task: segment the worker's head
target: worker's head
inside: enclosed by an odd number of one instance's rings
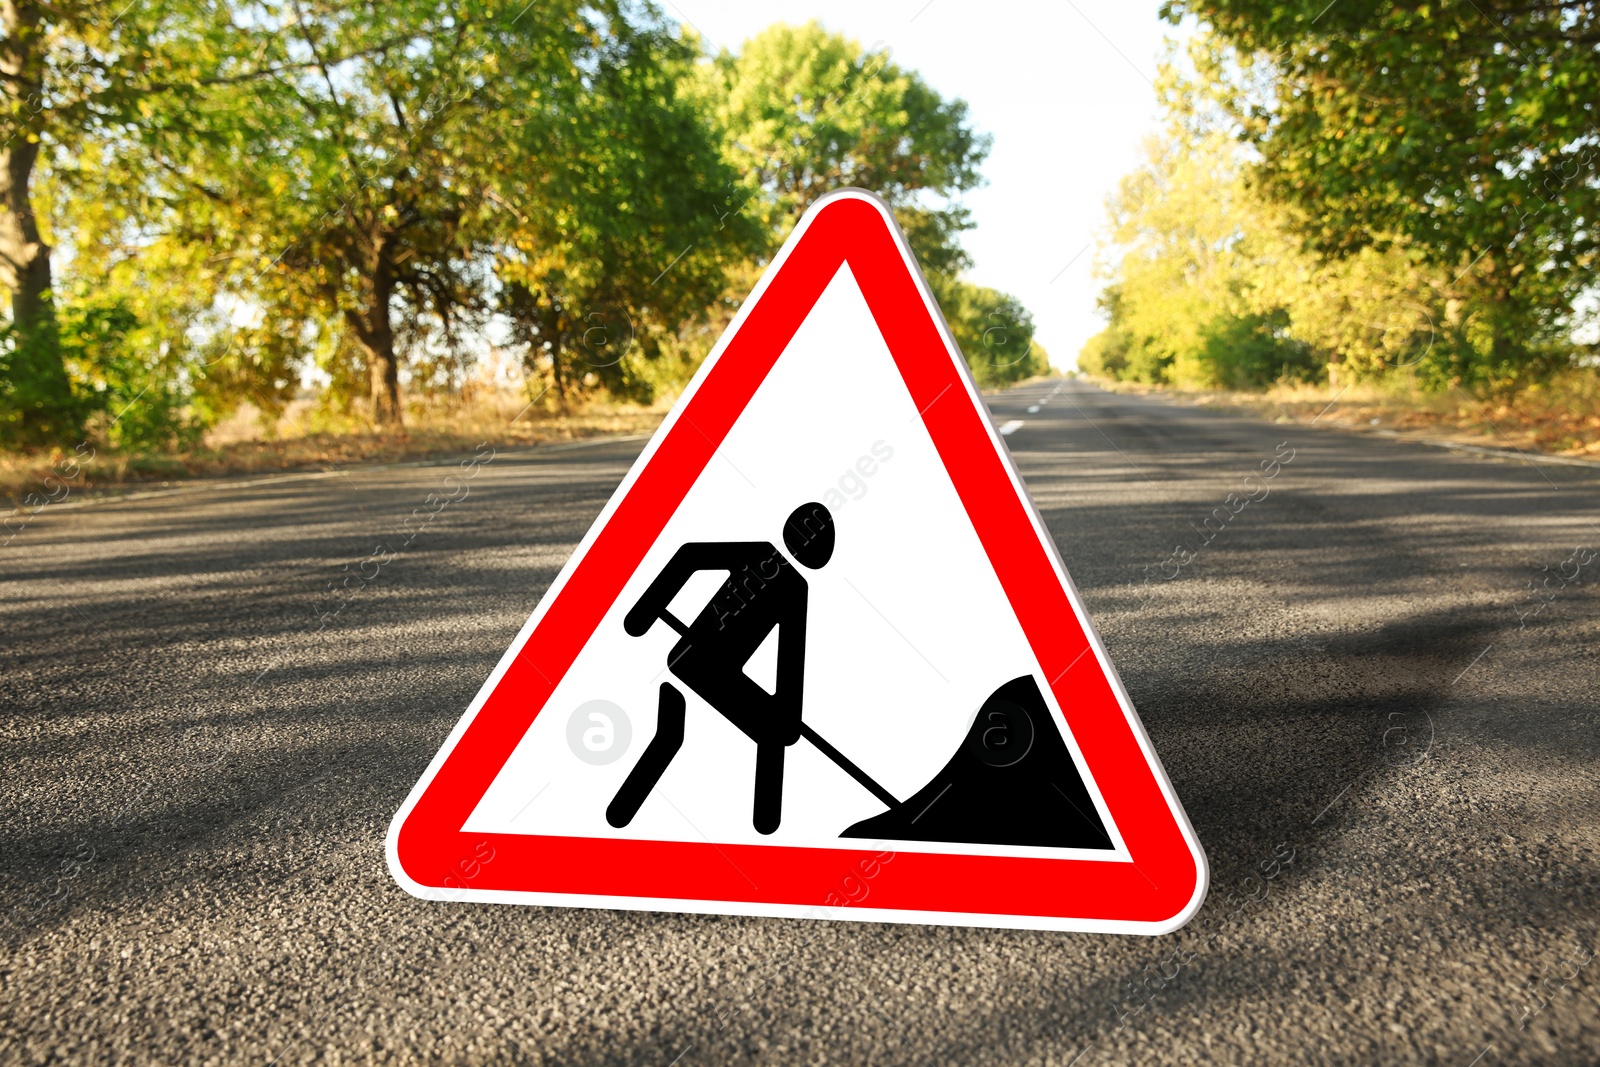
[[[799,563],[810,569],[819,569],[828,562],[834,550],[835,538],[833,517],[822,503],[810,502],[795,509],[787,519],[783,534],[785,546]]]

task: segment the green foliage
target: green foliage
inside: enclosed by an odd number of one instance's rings
[[[1144,381],[1143,377],[1129,371],[1128,351],[1129,339],[1126,334],[1112,325],[1090,337],[1080,351],[1077,363],[1078,369],[1085,374],[1117,380]]]
[[[980,183],[979,169],[991,142],[971,128],[963,100],[945,100],[915,74],[890,62],[885,52],[870,50],[813,22],[803,26],[775,25],[744,44],[737,56],[723,51],[703,73],[699,90],[724,131],[724,158],[744,178],[726,185],[730,208],[759,220],[770,253],[812,201],[830,190],[853,185],[875,191],[891,204],[977,381],[988,387],[1043,373],[1048,363],[1042,350],[1033,344],[1033,319],[1015,298],[961,280],[960,272],[971,265],[959,238],[972,225],[970,215],[955,197]]]
[[[80,0],[16,0],[0,8],[0,172],[0,285],[10,296],[11,316],[5,327],[4,381],[0,388],[0,439],[15,444],[69,443],[81,435],[88,400],[75,394],[64,358],[72,352],[73,342],[62,343],[61,328],[71,326],[58,312],[48,232],[36,207],[35,171],[56,161],[70,161],[97,139],[116,135],[151,97],[170,91],[175,79],[194,85],[201,75],[203,51],[195,46],[213,24],[203,8],[182,2],[154,3],[132,0],[114,12],[106,5]]]
[[[810,203],[828,191],[849,185],[873,190],[895,207],[943,215],[924,231],[938,240],[925,263],[933,270],[946,270],[937,257],[970,222],[957,204],[925,202],[924,193],[940,201],[977,186],[990,141],[970,128],[964,101],[946,101],[919,77],[889,61],[886,51],[865,51],[859,43],[813,22],[803,26],[775,25],[744,44],[738,55],[723,51],[705,72],[701,88],[727,138],[724,146],[730,163],[745,179],[727,190],[733,197],[749,191],[773,241],[780,240]]]
[[[60,357],[75,424],[116,449],[143,451],[180,447],[195,440],[201,428],[189,409],[190,397],[182,361],[170,346],[155,341],[125,294],[79,287],[56,301]],[[25,394],[17,395],[32,380],[28,375],[11,373],[9,365],[1,380],[11,395],[6,406],[20,405]],[[7,344],[2,350],[9,356],[16,350]]]
[[[1362,230],[1349,218],[1351,241],[1329,241],[1314,227],[1331,225],[1346,209],[1282,185],[1287,148],[1236,139],[1259,116],[1240,108],[1245,95],[1276,116],[1280,100],[1293,96],[1255,65],[1202,37],[1193,51],[1195,75],[1165,74],[1172,125],[1166,139],[1151,142],[1147,164],[1125,179],[1112,203],[1103,309],[1110,322],[1079,357],[1083,370],[1120,378],[1201,387],[1255,388],[1282,378],[1342,382],[1398,378],[1435,391],[1458,385],[1482,393],[1512,393],[1574,362],[1577,350],[1568,332],[1573,320],[1558,301],[1541,309],[1529,302],[1536,292],[1549,297],[1553,271],[1515,269],[1522,282],[1494,287],[1485,282],[1507,263],[1505,253],[1481,252],[1473,266],[1442,256],[1443,237],[1420,237],[1396,213],[1369,218],[1396,228]],[[1394,212],[1404,195],[1392,190]]]
[[[202,428],[187,412],[189,397],[177,363],[167,346],[146,343],[140,323],[126,299],[115,294],[81,293],[63,308],[61,316],[64,362],[79,384],[79,393],[92,413],[90,424],[111,447],[126,451],[154,451],[182,447],[196,441]]]
[[[0,442],[25,445],[49,441],[64,441],[82,432],[83,404],[72,392],[69,378],[61,360],[53,307],[49,319],[50,332],[46,337],[30,336],[8,322],[0,326]]]
[[[1307,343],[1292,335],[1288,305],[1295,297],[1284,290],[1284,262],[1297,256],[1284,241],[1271,209],[1252,194],[1242,178],[1240,162],[1225,138],[1214,135],[1175,140],[1148,144],[1148,164],[1125,179],[1111,203],[1113,248],[1121,254],[1101,304],[1111,320],[1107,332],[1096,337],[1079,361],[1083,369],[1138,381],[1205,388],[1262,386],[1282,376],[1299,377],[1312,372]]]
[[[1594,59],[1600,12],[1589,2],[1524,3],[1519,0],[1433,0],[1405,3],[1244,0],[1168,0],[1162,9],[1172,19],[1195,15],[1216,29],[1201,57],[1200,74],[1260,159],[1252,174],[1266,197],[1290,207],[1292,228],[1308,249],[1334,259],[1370,249],[1402,248],[1414,261],[1445,276],[1437,297],[1448,313],[1432,363],[1440,377],[1508,389],[1546,362],[1575,324],[1574,304],[1593,281],[1600,241],[1593,223],[1600,211],[1600,184],[1592,180],[1600,149],[1600,66]]]
[[[575,118],[559,127],[542,147],[561,164],[537,176],[540,188],[523,189],[522,203],[545,202],[543,209],[516,217],[496,261],[501,303],[531,374],[546,379],[563,405],[571,394],[604,390],[616,398],[649,402],[660,382],[650,368],[677,336],[692,329],[715,309],[730,270],[760,247],[759,227],[749,211],[726,211],[724,194],[737,177],[722,155],[720,132],[708,125],[693,94],[681,90],[694,75],[697,52],[657,23],[639,22],[636,26],[620,23],[585,79],[585,91],[570,103]]]
[[[1205,369],[1211,384],[1238,389],[1256,388],[1277,380],[1305,380],[1315,375],[1316,369],[1310,357],[1310,346],[1287,335],[1290,318],[1287,309],[1278,308],[1268,313],[1251,312],[1246,314],[1218,316],[1205,325],[1196,362]]]
[[[954,336],[979,386],[985,388],[998,387],[1044,373],[1048,370],[1047,354],[1033,341],[1034,326],[1031,314],[1015,298],[1000,292],[946,276],[929,275],[930,284]]]
[[[1028,314],[1015,300],[960,279],[970,263],[959,242],[972,220],[956,198],[977,184],[988,141],[970,127],[964,102],[946,100],[914,74],[820,26],[774,27],[733,54],[707,55],[647,2],[562,0],[530,7],[519,0],[335,0],[311,7],[288,0],[196,5],[142,0],[111,14],[93,5],[19,3],[20,30],[2,42],[42,88],[29,103],[13,81],[0,88],[0,131],[39,148],[37,182],[14,191],[12,219],[38,220],[37,241],[18,231],[12,244],[42,249],[29,280],[0,278],[20,294],[0,352],[0,436],[65,441],[86,432],[119,449],[179,448],[247,402],[271,425],[310,380],[318,381],[323,425],[402,421],[402,393],[446,393],[462,388],[476,354],[490,344],[520,353],[533,397],[547,385],[554,407],[590,393],[643,401],[681,384],[697,365],[801,210],[823,192],[854,183],[880,192],[895,209],[981,382],[1000,385],[1044,368]]]
[[[133,167],[111,156],[108,144],[92,144],[73,160],[56,160],[45,174],[40,199],[55,231],[71,235],[72,254],[64,283],[61,344],[75,390],[90,417],[87,428],[103,444],[140,451],[164,450],[192,443],[210,425],[247,399],[265,408],[261,396],[273,394],[272,385],[237,375],[241,341],[220,327],[226,323],[215,304],[217,269],[209,248],[154,228],[150,222],[169,218],[159,203],[151,207],[130,192],[141,177]]]
[[[432,342],[459,353],[463,334],[483,312],[490,263],[508,219],[542,209],[525,195],[543,169],[541,144],[573,116],[569,101],[582,90],[577,65],[592,57],[604,30],[568,4],[519,20],[521,5],[420,0],[374,6],[353,1],[307,10],[293,3],[266,2],[253,8],[252,21],[269,27],[250,62],[271,64],[279,72],[269,81],[224,86],[212,94],[201,127],[146,130],[142,147],[169,182],[178,226],[189,241],[207,239],[233,255],[219,287],[239,303],[260,305],[278,337],[291,341],[346,334],[367,365],[373,414],[384,423],[401,419],[400,363]],[[276,369],[281,354],[257,344],[254,363]]]

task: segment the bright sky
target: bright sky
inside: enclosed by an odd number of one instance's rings
[[[887,47],[895,63],[916,71],[943,96],[966,99],[974,126],[994,137],[983,171],[988,184],[964,197],[978,224],[963,240],[976,262],[971,280],[1018,296],[1035,316],[1038,340],[1058,367],[1071,367],[1084,341],[1103,326],[1095,310],[1095,238],[1105,219],[1104,200],[1121,176],[1137,165],[1141,140],[1158,126],[1153,80],[1165,37],[1175,30],[1157,17],[1158,0],[1071,0],[1059,5],[1021,0],[991,0],[976,6],[956,0],[766,0],[661,0],[666,14],[694,26],[713,47],[734,49],[772,23],[817,21],[868,46]]]

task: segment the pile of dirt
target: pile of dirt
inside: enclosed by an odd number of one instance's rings
[[[840,836],[853,838],[1109,849],[1113,846],[1034,678],[1024,675],[1001,686],[982,706],[957,752],[931,781],[897,808],[852,825]]]

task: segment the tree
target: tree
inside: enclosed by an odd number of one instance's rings
[[[1208,68],[1247,140],[1262,155],[1256,176],[1269,195],[1295,208],[1294,227],[1313,250],[1333,257],[1400,243],[1451,278],[1445,327],[1457,344],[1473,350],[1484,381],[1509,380],[1573,323],[1573,302],[1592,281],[1596,260],[1600,188],[1593,165],[1600,152],[1599,8],[1586,0],[1433,0],[1403,3],[1246,0],[1168,0],[1162,10],[1171,19],[1195,15],[1217,31]],[[1254,75],[1262,66],[1273,72],[1268,80]]]
[[[146,410],[133,413],[123,425],[145,424],[164,435],[188,386],[178,368],[188,338],[153,319],[180,306],[185,313],[205,314],[209,303],[197,291],[157,292],[172,275],[132,281],[121,296],[100,289],[108,276],[91,277],[96,266],[110,273],[127,266],[130,247],[175,237],[158,178],[192,192],[170,169],[171,160],[141,151],[157,140],[188,141],[195,152],[214,131],[216,99],[248,100],[253,86],[293,79],[316,57],[285,57],[263,47],[265,8],[178,0],[135,0],[117,4],[16,0],[0,6],[0,186],[6,209],[0,216],[0,285],[12,292],[12,312],[0,358],[0,435],[24,443],[70,440],[82,432],[84,416],[124,395],[121,388],[143,381],[132,393]],[[67,293],[57,293],[46,214],[63,240],[73,241],[75,282]],[[38,209],[40,175],[47,178],[49,210]],[[341,53],[319,57],[322,65],[346,63],[355,57]],[[193,282],[210,274],[189,263],[183,281]],[[63,337],[63,327],[89,330],[85,337]],[[114,429],[127,413],[125,404],[109,424]],[[158,396],[167,400],[161,411],[148,410]],[[170,168],[158,176],[150,168],[154,161]],[[174,251],[163,267],[185,256]],[[136,305],[153,314],[140,319]]]
[[[63,357],[49,238],[36,205],[38,171],[58,161],[70,164],[98,137],[135,120],[151,99],[210,79],[215,20],[200,6],[182,2],[148,3],[138,0],[116,7],[80,0],[9,0],[0,6],[0,284],[11,296],[11,312],[0,360],[0,437],[24,444],[69,441],[81,432],[85,406],[73,392]]]
[[[944,99],[918,76],[891,62],[886,52],[869,49],[814,22],[803,26],[775,25],[745,43],[739,53],[720,52],[704,74],[703,91],[725,132],[725,158],[743,177],[726,189],[730,206],[752,212],[766,231],[768,248],[775,247],[810,203],[829,190],[854,185],[879,193],[892,207],[976,376],[986,386],[1016,380],[1044,370],[1044,352],[1032,345],[1032,318],[1015,298],[965,282],[959,274],[972,265],[959,240],[973,222],[957,197],[981,182],[979,169],[991,142],[972,128],[964,101]]]
[[[55,284],[62,356],[80,410],[88,416],[87,432],[122,450],[161,450],[191,440],[246,396],[273,412],[293,389],[292,346],[279,343],[275,362],[250,364],[235,348],[246,348],[254,358],[272,351],[266,321],[252,332],[232,327],[227,321],[230,308],[217,303],[219,288],[229,275],[229,258],[183,231],[182,196],[170,197],[170,174],[157,170],[126,129],[102,131],[70,159],[53,159],[40,184],[40,214],[60,237],[63,267]],[[153,123],[179,122],[197,103],[154,95],[144,101]],[[240,346],[242,334],[256,333],[255,344]]]
[[[539,177],[547,186],[538,195],[559,205],[559,209],[513,220],[497,263],[502,305],[532,376],[545,377],[563,407],[575,393],[603,389],[618,397],[649,400],[655,384],[646,366],[718,303],[730,270],[759,250],[759,233],[749,212],[724,210],[725,192],[736,176],[720,155],[720,138],[685,87],[699,55],[692,43],[673,36],[663,24],[642,21],[618,25],[586,78],[575,119],[559,128],[547,148],[564,160],[560,167]],[[524,189],[520,199],[532,201],[536,192]]]
[[[1147,164],[1124,179],[1111,202],[1109,288],[1101,303],[1111,319],[1105,336],[1095,339],[1079,362],[1084,369],[1143,381],[1205,387],[1259,384],[1260,349],[1273,347],[1269,316],[1261,313],[1256,266],[1270,251],[1272,228],[1266,213],[1243,185],[1235,155],[1225,139],[1214,135],[1194,143],[1177,136],[1147,142]]]
[[[359,379],[379,424],[403,423],[402,385],[459,375],[478,346],[507,329],[524,346],[526,367],[562,400],[596,389],[643,400],[704,353],[702,343],[812,196],[850,180],[871,184],[892,201],[960,334],[996,382],[1039,364],[1027,313],[1012,299],[964,283],[960,233],[971,221],[954,197],[974,185],[987,142],[970,129],[963,103],[943,101],[917,77],[814,26],[763,35],[750,57],[706,57],[646,2],[566,0],[531,8],[518,0],[324,0],[257,0],[183,7],[187,0],[148,0],[94,61],[96,102],[82,145],[49,156],[40,237],[47,215],[70,248],[61,319],[83,334],[53,347],[62,397],[120,412],[144,397],[115,439],[152,445],[177,441],[247,397],[269,415],[285,405],[314,361],[347,397]],[[783,103],[763,96],[798,87],[809,104],[799,126],[778,130]]]
[[[930,282],[957,343],[964,355],[980,388],[998,387],[1047,372],[1049,366],[1047,353],[1034,340],[1034,324],[1031,314],[1017,299],[998,291],[941,275],[930,275]]]
[[[1175,123],[1166,138],[1149,142],[1147,164],[1124,179],[1110,203],[1111,221],[1103,269],[1109,283],[1100,301],[1109,321],[1106,331],[1090,340],[1078,362],[1081,369],[1118,378],[1199,387],[1258,388],[1283,377],[1304,379],[1321,375],[1377,378],[1405,367],[1435,373],[1442,348],[1432,330],[1441,313],[1440,287],[1448,280],[1413,261],[1399,244],[1382,251],[1370,247],[1333,260],[1304,250],[1292,228],[1288,212],[1249,181],[1249,156],[1226,133]]]
[[[759,190],[762,213],[778,241],[811,202],[832,189],[851,185],[873,190],[898,210],[912,209],[942,213],[943,225],[925,231],[950,237],[971,225],[952,198],[980,183],[979,168],[990,142],[971,128],[963,100],[945,100],[918,76],[892,63],[885,52],[864,50],[858,43],[812,22],[804,26],[775,25],[745,43],[737,56],[724,50],[711,64],[705,80],[710,102],[727,134],[726,150],[731,164],[745,179],[745,190]]]
[[[146,143],[185,198],[188,238],[228,247],[235,257],[228,289],[266,309],[277,338],[338,348],[341,334],[356,345],[368,372],[373,413],[379,424],[400,425],[402,340],[427,336],[451,346],[488,311],[493,261],[508,233],[541,229],[542,215],[561,210],[553,191],[567,183],[564,139],[583,114],[582,102],[615,37],[631,32],[622,5],[572,2],[538,7],[487,0],[415,0],[377,5],[358,0],[308,10],[295,0],[271,0],[252,9],[251,21],[269,28],[261,37],[261,59],[278,67],[277,77],[213,93],[203,127],[153,131]]]

